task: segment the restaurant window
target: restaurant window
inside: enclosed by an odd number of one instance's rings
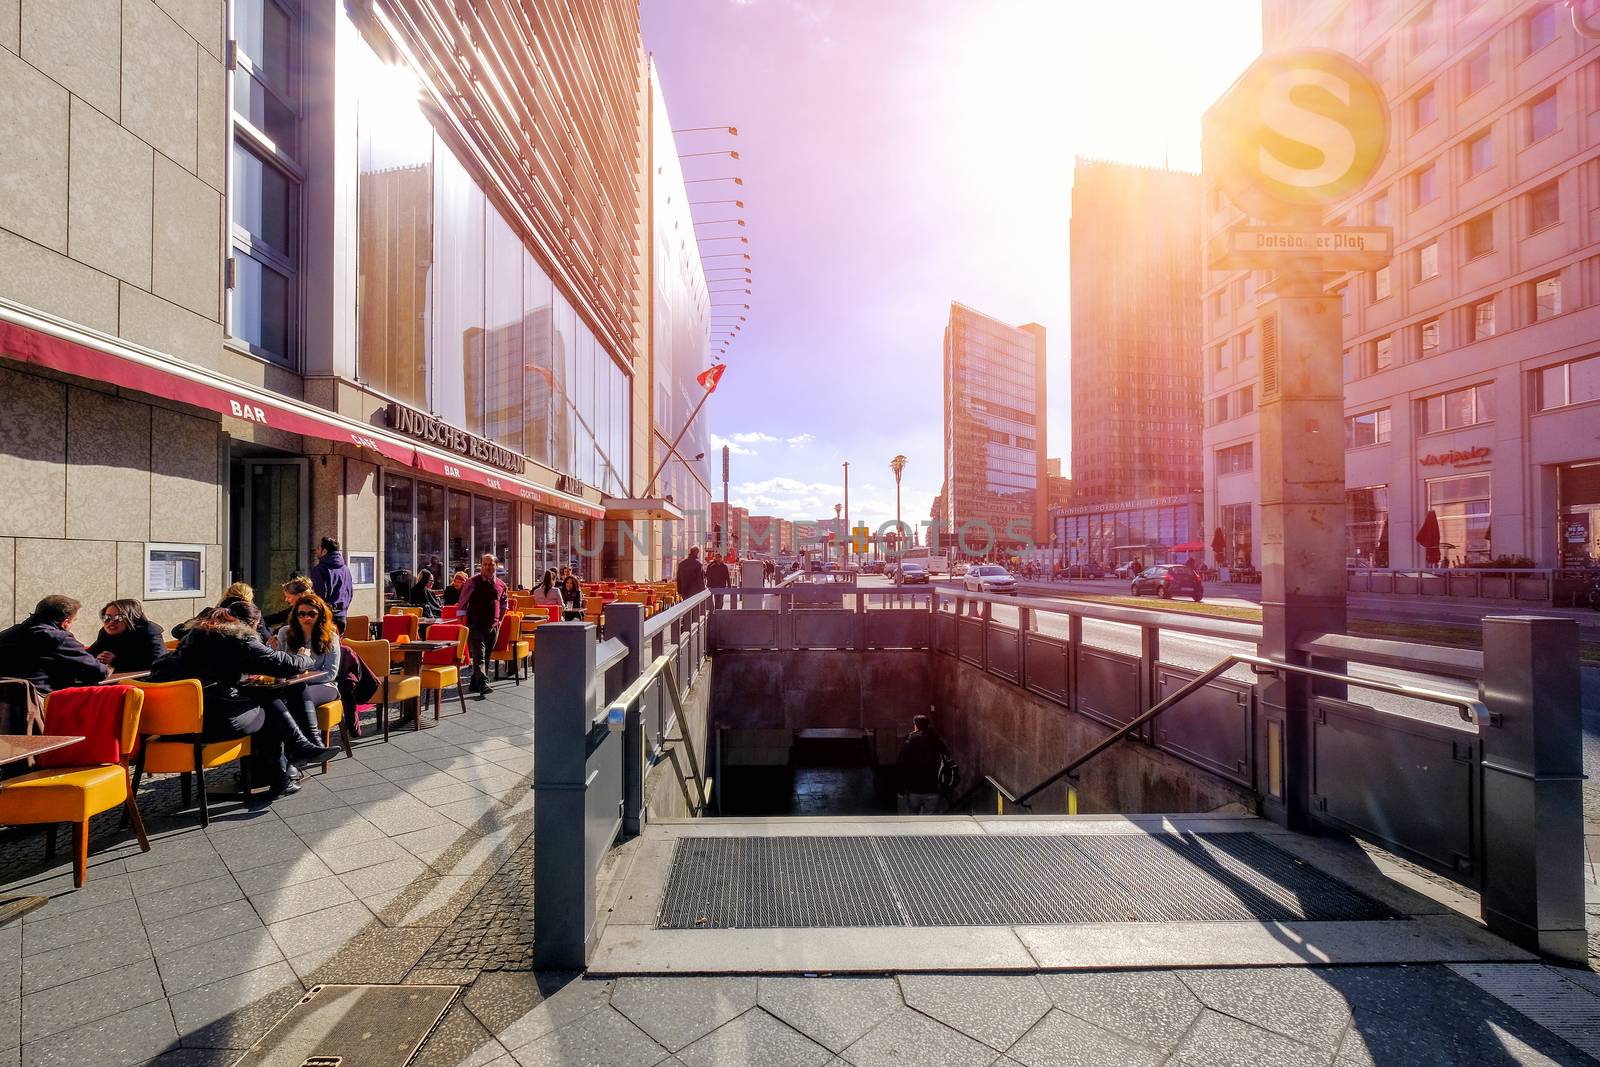
[[[1436,163],[1431,163],[1415,172],[1413,176],[1413,202],[1415,206],[1421,206],[1431,202],[1437,198],[1438,192],[1438,176]]]
[[[1388,519],[1389,511],[1387,486],[1373,486],[1346,490],[1346,565],[1381,568],[1388,568]]]
[[[1490,48],[1486,44],[1465,61],[1465,72],[1466,94],[1470,95],[1484,88],[1490,83],[1492,75]]]
[[[1494,163],[1492,130],[1485,130],[1468,141],[1466,146],[1467,170],[1469,176],[1476,176],[1490,169]]]
[[[1385,266],[1373,271],[1373,301],[1380,301],[1388,298],[1391,294],[1391,266]]]
[[[1537,380],[1537,409],[1541,411],[1600,400],[1600,356],[1591,356],[1583,359],[1544,368],[1534,373]]]
[[[1440,346],[1440,319],[1432,319],[1419,325],[1419,358],[1426,358],[1437,354]]]
[[[448,541],[450,568],[451,572],[464,571],[470,575],[476,570],[476,561],[473,553],[471,515],[472,497],[463,491],[448,490]]]
[[[1559,121],[1556,90],[1552,89],[1533,100],[1527,106],[1527,141],[1531,144],[1551,135],[1558,129]]]
[[[1562,287],[1560,275],[1552,275],[1533,282],[1534,310],[1534,321],[1544,321],[1562,313]]]
[[[416,565],[418,570],[427,569],[435,578],[435,588],[441,590],[448,584],[446,544],[446,491],[442,486],[418,482],[416,489]]]
[[[1557,33],[1557,16],[1555,3],[1548,3],[1540,6],[1526,16],[1524,25],[1526,34],[1527,52],[1531,53],[1541,49],[1555,40]]]
[[[413,496],[413,482],[407,478],[385,475],[384,479],[383,553],[384,554],[385,596],[395,595],[396,589],[394,579],[398,572],[412,572],[416,547],[416,519]]]
[[[1345,448],[1350,449],[1391,442],[1391,411],[1386,407],[1350,416],[1345,418]]]
[[[1417,402],[1421,425],[1420,432],[1424,434],[1465,427],[1491,421],[1493,417],[1491,385],[1486,383],[1428,397]]]
[[[1435,515],[1439,525],[1441,561],[1454,565],[1486,561],[1491,556],[1491,475],[1487,472],[1427,480],[1426,485],[1427,506]]]
[[[1378,338],[1374,343],[1373,371],[1380,371],[1389,368],[1393,363],[1393,334]]]
[[[1473,305],[1472,309],[1473,325],[1473,335],[1475,341],[1483,340],[1494,336],[1496,332],[1496,321],[1495,300],[1491,297]]]
[[[300,252],[299,72],[298,8],[287,0],[240,0],[234,8],[234,130],[230,223],[228,333],[260,357],[291,366],[296,354],[298,327],[298,271]]]
[[[1467,259],[1471,259],[1492,253],[1494,249],[1493,216],[1491,212],[1485,212],[1467,221],[1464,225]]]
[[[1529,233],[1537,232],[1560,222],[1561,217],[1558,182],[1552,181],[1531,190],[1527,195]]]
[[[1591,567],[1600,562],[1600,462],[1588,462],[1558,467],[1558,495],[1560,518],[1558,525],[1559,559],[1562,566],[1568,568]]]
[[[1216,450],[1216,474],[1221,475],[1250,471],[1252,467],[1252,446],[1250,442],[1240,444]]]
[[[1419,129],[1433,122],[1437,116],[1437,100],[1434,87],[1430,85],[1412,98],[1413,129]]]
[[[1419,281],[1431,279],[1439,275],[1438,248],[1438,241],[1433,241],[1419,247],[1417,251],[1417,257],[1418,277]]]

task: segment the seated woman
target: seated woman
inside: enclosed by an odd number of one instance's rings
[[[569,573],[562,583],[560,591],[564,602],[563,618],[582,618],[584,610],[584,599],[580,583],[576,575]]]
[[[278,630],[276,640],[277,650],[309,658],[312,662],[311,670],[329,672],[327,682],[299,686],[285,694],[284,702],[311,745],[320,747],[326,742],[320,732],[316,712],[319,705],[341,699],[335,681],[340,665],[340,641],[329,606],[317,594],[306,592],[294,602],[288,623]]]
[[[446,605],[457,605],[463,588],[468,580],[469,576],[465,570],[457,570],[454,575],[450,585],[443,591],[442,602]]]
[[[270,632],[275,633],[290,621],[290,616],[299,598],[305,594],[313,591],[311,578],[297,571],[291,575],[281,588],[284,604],[283,608],[265,617],[264,622]]]
[[[565,607],[565,602],[562,589],[556,583],[556,572],[552,569],[547,569],[544,573],[540,583],[534,587],[532,594],[535,604],[542,606],[550,606]]]
[[[433,573],[426,568],[418,572],[409,595],[409,603],[413,606],[421,607],[423,618],[436,619],[442,616],[442,604],[435,588]]]
[[[309,669],[311,661],[305,657],[268,648],[256,633],[260,613],[249,603],[238,600],[232,610],[219,607],[204,610],[194,621],[180,646],[154,663],[148,680],[158,682],[192,679],[201,681],[204,695],[203,739],[209,741],[251,736],[252,772],[269,786],[268,799],[298,790],[289,775],[285,759],[297,765],[321,763],[336,756],[337,750],[311,746],[301,735],[281,700],[265,700],[240,686],[247,674],[289,677]]]
[[[106,604],[101,611],[102,628],[87,651],[114,672],[147,670],[165,651],[163,628],[145,616],[140,601],[133,599],[120,599]]]

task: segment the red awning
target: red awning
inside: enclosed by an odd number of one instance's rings
[[[1176,552],[1196,552],[1203,551],[1205,546],[1200,541],[1192,541],[1171,547],[1171,551]]]
[[[599,519],[605,517],[604,507],[450,455],[423,447],[338,415],[292,399],[211,376],[205,372],[114,340],[106,340],[0,306],[0,356],[61,372],[173,400],[282,431],[370,449],[388,459],[447,478],[468,482],[578,517]],[[37,325],[26,325],[13,319],[29,320]]]

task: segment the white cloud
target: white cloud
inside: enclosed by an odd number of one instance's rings
[[[814,442],[815,438],[811,433],[803,433],[798,435],[792,436],[786,439],[788,446],[796,448],[802,448]]]
[[[730,435],[729,440],[744,444],[775,442],[778,438],[759,432],[743,432]]]
[[[719,449],[726,447],[732,455],[754,456],[758,454],[754,449],[746,448],[737,442],[740,435],[736,435],[731,438],[725,438],[713,433],[710,437],[710,441],[713,447]]]

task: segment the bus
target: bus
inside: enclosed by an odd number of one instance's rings
[[[949,572],[950,567],[948,555],[942,551],[936,553],[925,546],[907,547],[899,553],[897,563],[907,563],[919,565],[930,575],[945,574]]]

